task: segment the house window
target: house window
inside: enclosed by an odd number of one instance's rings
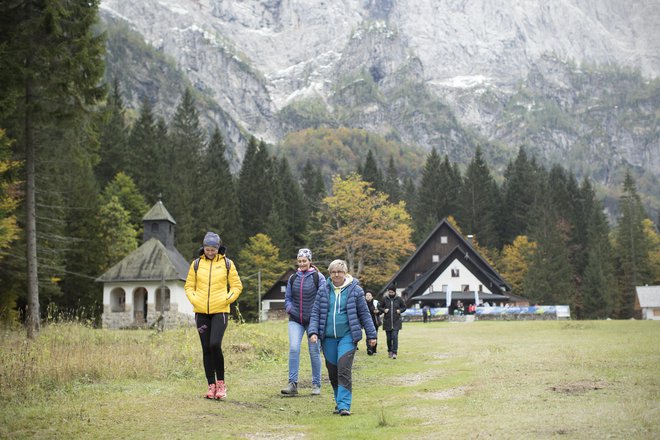
[[[156,289],[156,311],[160,312],[161,311],[170,311],[170,289],[166,287]]]
[[[469,285],[466,284],[461,286],[461,290],[464,292],[469,292]]]
[[[152,223],[151,226],[151,231],[154,232],[158,232],[159,228],[158,223]]]
[[[448,237],[446,236],[441,236],[440,239],[440,243],[443,244],[447,244],[448,242]]]
[[[440,260],[439,255],[432,255],[432,262],[435,263],[439,262]]]
[[[110,296],[110,306],[112,312],[124,312],[125,310],[126,295],[125,291],[121,288],[116,288],[111,291]]]
[[[442,287],[442,292],[446,292],[448,290],[448,286],[447,284],[443,284]]]
[[[483,285],[481,284],[479,284],[478,290],[479,292],[483,292]]]
[[[286,292],[286,285],[282,285],[280,289],[281,292],[284,293]]]
[[[461,276],[459,274],[459,269],[451,269],[451,277],[455,277],[454,278]]]

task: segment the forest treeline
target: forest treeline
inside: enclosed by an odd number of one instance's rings
[[[208,132],[201,126],[193,92],[184,89],[174,116],[169,121],[154,113],[152,100],[145,95],[136,118],[128,117],[118,80],[103,85],[103,36],[94,33],[99,1],[76,3],[51,0],[36,4],[25,0],[2,5],[0,28],[0,281],[0,312],[5,321],[25,321],[30,337],[38,332],[40,319],[54,308],[96,321],[102,311],[102,286],[94,279],[141,244],[141,217],[160,199],[176,221],[175,247],[191,261],[206,231],[218,231],[247,285],[240,302],[244,317],[254,317],[257,309],[257,271],[265,288],[293,264],[298,247],[311,247],[322,270],[334,258],[346,258],[354,274],[368,287],[380,288],[443,217],[449,217],[460,230],[475,237],[475,245],[513,287],[513,293],[529,298],[532,303],[569,304],[578,318],[628,318],[634,315],[635,286],[660,282],[660,239],[656,225],[644,210],[632,177],[628,173],[619,197],[619,218],[611,226],[589,179],[580,180],[559,164],[546,170],[521,147],[500,180],[494,177],[479,147],[464,171],[432,148],[416,170],[388,142],[377,143],[364,131],[344,128],[311,130],[289,136],[286,150],[251,137],[239,170],[232,173],[228,159],[230,151],[219,128]],[[295,149],[296,169],[290,167],[291,149]],[[346,162],[336,168],[335,156]]]

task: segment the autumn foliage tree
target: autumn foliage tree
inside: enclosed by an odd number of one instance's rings
[[[324,199],[319,215],[322,233],[316,236],[321,244],[320,253],[329,259],[340,258],[346,260],[350,273],[361,280],[364,286],[378,286],[387,281],[397,269],[402,259],[415,249],[411,241],[410,217],[403,202],[393,204],[388,201],[388,196],[376,191],[356,174],[352,174],[345,178],[335,175],[332,180],[332,194]]]
[[[240,312],[245,320],[254,321],[258,320],[258,312],[259,286],[262,294],[264,293],[264,287],[268,288],[273,285],[290,264],[280,259],[280,250],[272,242],[269,236],[259,233],[248,239],[248,243],[239,251],[237,266],[243,285],[243,291],[238,301]],[[262,286],[258,285],[259,277]]]

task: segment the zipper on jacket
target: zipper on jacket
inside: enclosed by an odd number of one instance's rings
[[[208,289],[207,294],[207,314],[210,314],[210,299],[211,283],[212,271],[213,261],[212,259],[210,264],[209,271]]]
[[[300,288],[299,297],[299,302],[300,320],[300,324],[304,326],[303,319],[303,289],[305,277],[305,272],[301,272]]]

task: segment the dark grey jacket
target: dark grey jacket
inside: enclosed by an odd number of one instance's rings
[[[384,314],[383,317],[383,329],[386,331],[393,330],[400,330],[402,327],[402,319],[401,315],[406,309],[405,303],[401,297],[397,296],[390,298],[388,294],[385,294],[379,303],[378,306],[379,311]],[[385,309],[389,309],[388,313],[384,313]],[[399,313],[395,313],[398,309]]]

